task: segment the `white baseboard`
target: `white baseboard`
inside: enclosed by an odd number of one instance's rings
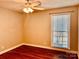
[[[0,52],[0,55],[5,53],[9,51],[14,49],[23,45],[32,46],[42,48],[53,50],[61,51],[65,52],[78,54],[78,52],[76,51],[65,50],[61,49],[48,47],[38,45],[30,44],[22,43],[20,44],[15,46],[5,50]]]
[[[48,47],[38,45],[28,44],[24,43],[24,45],[31,46],[40,47],[38,48],[43,48],[47,49],[60,51],[65,52],[78,54],[78,52],[77,51],[73,51],[61,49]]]
[[[5,50],[1,51],[0,54],[0,55],[5,53],[16,48],[21,46],[25,44],[23,43],[18,45],[17,45]]]

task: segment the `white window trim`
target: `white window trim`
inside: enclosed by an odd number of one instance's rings
[[[71,49],[70,48],[70,34],[71,22],[72,14],[70,13],[57,13],[53,14],[50,14],[50,16],[57,15],[62,15],[69,14],[70,15],[69,26],[70,24],[69,31],[69,37],[68,44],[68,48],[65,49]],[[52,28],[51,31],[51,47],[61,49],[61,48],[63,49],[65,48],[59,47],[54,47],[54,43],[52,43]],[[51,23],[52,23],[52,19],[50,18],[51,19]]]

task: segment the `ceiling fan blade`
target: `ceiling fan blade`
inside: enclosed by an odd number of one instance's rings
[[[31,7],[33,7],[38,6],[42,4],[38,1],[30,0],[12,0],[17,3],[24,4],[27,6],[28,3]]]
[[[32,2],[30,5],[33,7],[40,6],[41,4],[41,2],[37,1],[36,2]]]
[[[12,0],[18,3],[29,3],[27,2],[31,3],[35,1],[34,0]]]
[[[31,9],[40,10],[46,10],[46,8],[40,7],[34,7]]]
[[[27,0],[12,0],[18,3],[27,3]]]

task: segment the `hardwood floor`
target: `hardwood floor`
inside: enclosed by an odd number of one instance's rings
[[[0,55],[0,59],[78,59],[77,55],[75,54],[68,53],[54,50],[50,50],[42,48],[35,47],[23,45],[24,46],[19,47],[4,54]]]

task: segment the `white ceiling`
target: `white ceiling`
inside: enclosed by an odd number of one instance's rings
[[[79,0],[32,0],[35,1],[39,1],[43,4],[41,6],[45,8],[49,8],[47,9],[51,8],[54,8],[61,7],[74,5],[79,4]],[[24,4],[23,2],[26,0],[0,0],[0,7],[7,8],[12,10],[19,11],[21,12]]]

